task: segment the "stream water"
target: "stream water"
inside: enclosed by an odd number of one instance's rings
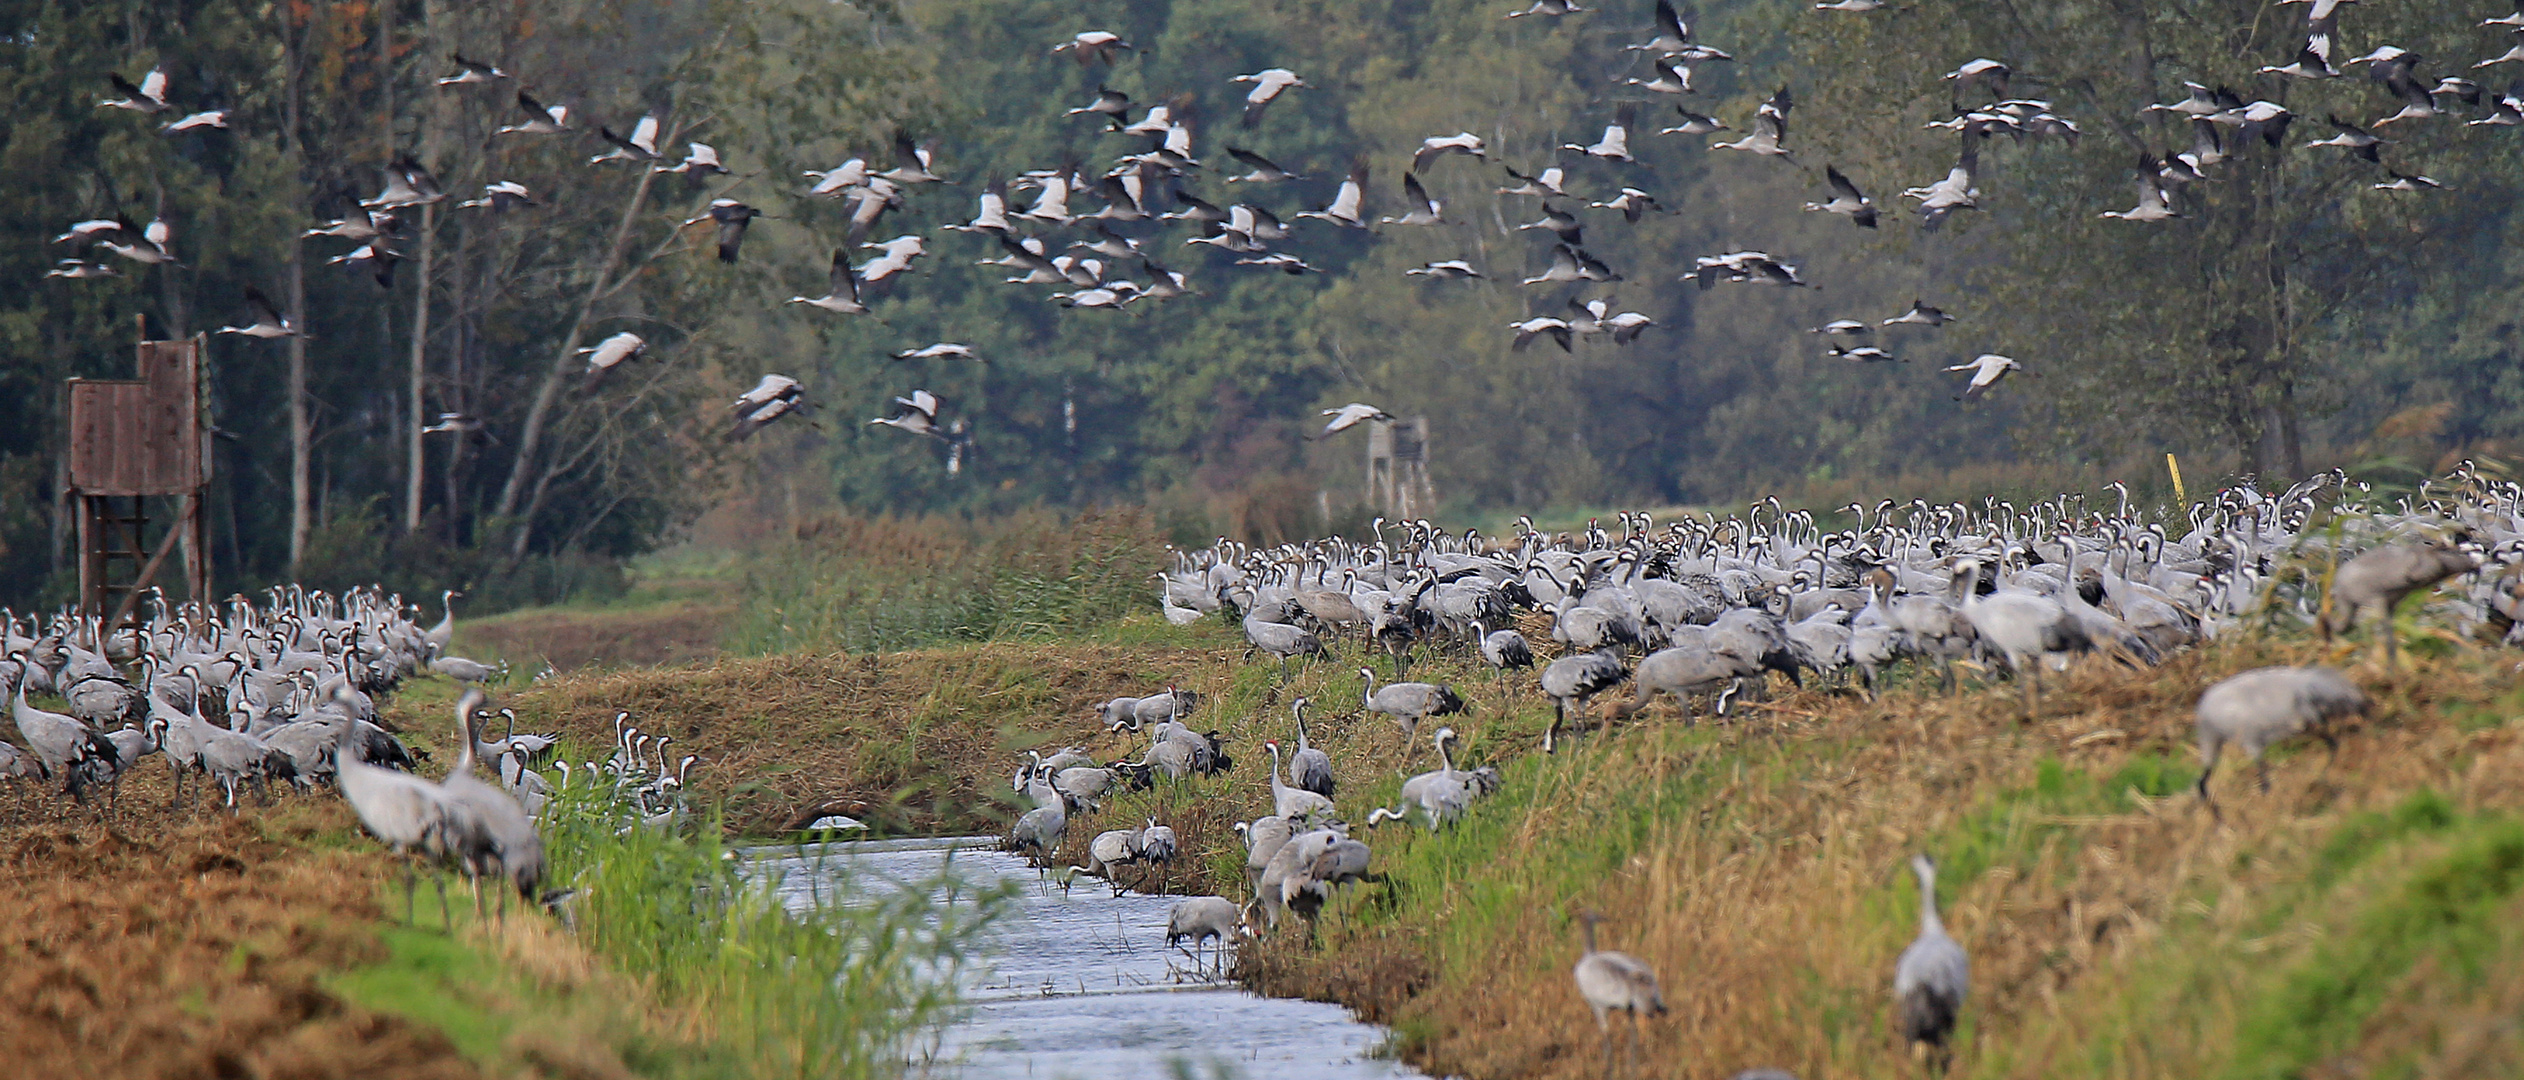
[[[778,870],[793,904],[812,903],[817,886],[845,873],[861,884],[934,881],[951,858],[956,877],[969,887],[1011,881],[1022,891],[978,951],[981,962],[956,974],[970,1008],[943,1033],[932,1063],[911,1072],[920,1077],[1124,1080],[1184,1077],[1391,1080],[1421,1075],[1398,1063],[1373,1056],[1386,1037],[1384,1028],[1358,1022],[1338,1005],[1258,997],[1214,976],[1215,962],[1206,948],[1198,958],[1163,943],[1169,914],[1179,897],[1129,894],[1116,898],[1102,882],[1081,876],[1067,894],[1015,857],[992,850],[994,837],[833,843],[821,861],[776,856],[763,865]],[[965,902],[935,893],[933,904]]]

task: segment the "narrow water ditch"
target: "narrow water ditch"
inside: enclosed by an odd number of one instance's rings
[[[1128,894],[1117,898],[1098,880],[1082,878],[1066,893],[1016,857],[993,850],[994,837],[832,843],[818,855],[762,849],[753,854],[763,872],[777,874],[792,905],[812,904],[845,875],[862,888],[930,887],[950,865],[965,890],[1010,882],[1020,891],[977,951],[977,960],[955,973],[968,1006],[962,1019],[945,1030],[930,1062],[910,1071],[914,1077],[1109,1080],[1187,1077],[1401,1080],[1422,1075],[1376,1053],[1388,1034],[1336,1005],[1260,997],[1216,977],[1208,949],[1197,958],[1163,943],[1170,910],[1181,897]],[[968,903],[933,886],[932,904]]]

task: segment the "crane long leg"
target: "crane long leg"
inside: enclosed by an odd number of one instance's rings
[[[445,874],[434,874],[433,876],[441,906],[443,929],[452,935],[452,910],[447,901]]]

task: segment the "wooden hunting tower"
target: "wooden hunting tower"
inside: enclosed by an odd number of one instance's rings
[[[1428,428],[1426,416],[1368,423],[1366,477],[1366,504],[1389,518],[1411,519],[1432,513],[1435,501],[1427,470]]]
[[[68,379],[68,494],[75,505],[81,613],[107,619],[109,628],[121,628],[168,558],[180,545],[187,599],[207,602],[211,590],[203,494],[210,475],[201,391],[203,337],[188,340],[139,342],[137,380]],[[156,497],[172,503],[162,536],[150,547],[148,501]]]

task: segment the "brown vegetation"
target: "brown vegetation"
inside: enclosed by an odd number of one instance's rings
[[[606,672],[553,680],[515,699],[522,729],[562,731],[587,756],[609,753],[617,711],[630,711],[632,726],[675,737],[671,755],[700,754],[689,788],[697,804],[725,798],[730,828],[755,835],[795,829],[825,813],[847,813],[898,831],[996,831],[1007,819],[1000,812],[1025,749],[1080,743],[1105,761],[1129,752],[1130,745],[1097,725],[1092,706],[1125,692],[1148,692],[1197,673],[1219,673],[1232,664],[1233,653],[1175,646],[1037,645],[1006,643],[886,654],[790,655],[756,659],[727,658],[693,668]],[[449,726],[434,706],[415,705],[426,712],[414,720],[434,732]]]
[[[11,1056],[8,1075],[129,1079],[160,1077],[461,1078],[480,1075],[445,1037],[429,1027],[352,1006],[322,987],[323,976],[382,956],[373,932],[383,861],[367,853],[309,851],[303,843],[320,832],[345,828],[350,815],[335,802],[295,803],[241,820],[222,814],[163,815],[164,788],[134,783],[108,825],[86,810],[56,817],[50,794],[20,782],[6,787],[10,825],[0,829],[0,910],[9,911],[8,930],[0,938],[0,1036]]]
[[[517,669],[531,673],[547,663],[561,672],[593,666],[650,666],[691,663],[716,658],[729,621],[736,609],[732,603],[684,600],[648,607],[590,611],[535,609],[479,620],[462,620],[460,653],[473,649],[481,660],[506,659]]]
[[[2301,897],[2309,860],[2350,814],[2389,809],[2420,790],[2441,791],[2460,812],[2515,809],[2524,795],[2524,732],[2497,714],[2509,675],[2494,656],[2431,661],[2420,673],[2357,672],[2382,703],[2375,721],[2345,739],[2335,765],[2317,748],[2273,764],[2273,791],[2259,795],[2241,769],[2217,777],[2228,820],[2221,828],[2183,792],[2152,796],[2127,783],[2167,761],[2187,780],[2192,706],[2201,687],[2247,666],[2311,659],[2311,648],[2250,643],[2189,653],[2150,673],[2084,665],[2027,725],[2009,692],[1892,695],[1881,706],[1809,691],[1695,733],[1656,719],[1582,741],[1576,751],[1510,775],[1538,790],[1498,813],[1472,868],[1425,874],[1420,849],[1458,841],[1377,833],[1379,863],[1407,882],[1391,895],[1371,887],[1311,945],[1292,933],[1251,951],[1241,973],[1265,991],[1343,1001],[1404,1030],[1410,1060],[1437,1076],[1592,1077],[1596,1027],[1568,984],[1579,909],[1606,913],[1606,944],[1646,958],[1662,972],[1673,1017],[1648,1025],[1650,1074],[1718,1075],[1773,1064],[1810,1076],[1911,1075],[1887,1022],[1892,961],[1917,928],[1902,860],[1920,850],[1949,861],[1946,922],[1975,960],[1965,1072],[1990,1076],[2179,1075],[2225,1059],[2259,987],[2248,973],[2297,963],[2355,907],[2314,906],[2266,926],[2281,898]],[[2497,1006],[2524,991],[2512,969],[2477,997],[2423,968],[2395,991],[2410,996],[2362,1028],[2322,1074],[2351,1075],[2380,1062],[2419,1063],[2418,1075],[2510,1073],[2524,1060],[2524,1039]],[[1624,822],[1649,829],[1606,873],[1584,871]],[[2506,926],[2524,925],[2524,901],[2507,896]],[[1381,973],[1412,970],[1414,960],[1436,974],[1425,982]],[[2374,901],[2375,886],[2351,889],[2346,901]]]

